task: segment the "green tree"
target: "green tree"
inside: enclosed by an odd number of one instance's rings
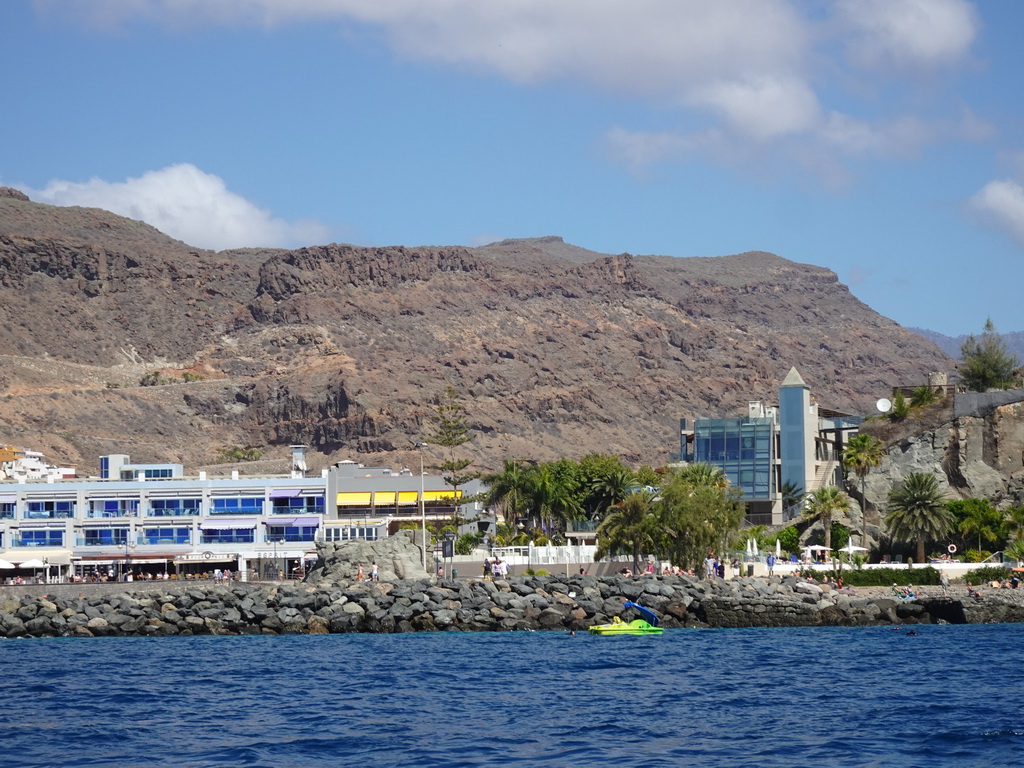
[[[484,476],[483,481],[488,487],[485,498],[486,505],[501,511],[506,522],[513,524],[515,520],[527,512],[530,500],[531,489],[530,468],[523,465],[521,461],[516,459],[508,459],[503,462],[502,471]]]
[[[936,388],[926,384],[915,387],[911,393],[910,408],[921,408],[932,404],[942,399],[943,395],[941,389]]]
[[[964,538],[965,543],[977,541],[977,550],[982,550],[987,543],[995,548],[1004,541],[1008,533],[1007,517],[994,507],[987,498],[970,498],[946,502],[946,506],[954,517],[956,531]]]
[[[809,520],[821,520],[824,530],[824,546],[831,549],[832,517],[837,512],[845,512],[849,510],[851,500],[847,494],[837,487],[831,486],[822,486],[809,495],[806,502],[804,517]]]
[[[639,572],[640,557],[644,550],[653,551],[656,543],[657,519],[652,511],[653,494],[645,492],[638,492],[630,495],[611,510],[597,528],[598,547],[595,556],[598,560],[610,554],[626,552],[632,555],[634,573]]]
[[[954,515],[944,503],[945,499],[934,475],[923,473],[910,473],[903,484],[891,491],[888,498],[889,508],[885,524],[893,536],[917,542],[916,561],[925,562],[925,541],[936,541],[946,536],[952,531],[954,524]]]
[[[743,517],[742,492],[738,489],[728,487],[724,474],[709,472],[702,468],[693,471],[695,464],[672,473],[661,486],[660,499],[655,505],[659,528],[659,551],[667,555],[672,563],[684,568],[696,568],[709,552],[719,550],[739,528]]]
[[[804,489],[792,480],[788,480],[782,484],[780,490],[784,512],[784,519],[788,519],[796,516],[796,512],[803,503],[805,496]]]
[[[794,554],[798,552],[799,548],[799,530],[794,526],[789,526],[779,531],[776,537],[779,541],[780,547],[783,551]]]
[[[452,488],[454,497],[458,497],[458,489],[480,474],[466,471],[474,462],[467,458],[457,458],[457,449],[474,439],[473,434],[468,425],[468,418],[461,396],[454,387],[448,386],[443,392],[435,409],[433,420],[433,431],[424,438],[427,443],[440,446],[445,450],[446,458],[439,464],[430,467],[441,472],[446,483]]]
[[[658,487],[661,481],[656,470],[649,465],[642,465],[635,471],[635,480],[638,485],[645,486]]]
[[[893,396],[890,410],[887,412],[886,416],[890,421],[897,422],[906,419],[910,412],[910,405],[907,401],[902,391],[897,391]]]
[[[1009,389],[1015,385],[1014,370],[1020,366],[1020,360],[1014,355],[1008,352],[991,319],[988,319],[979,339],[970,334],[961,346],[961,364],[959,370],[963,384],[970,390],[982,392],[992,389]]]
[[[555,464],[547,463],[533,468],[530,473],[529,498],[528,509],[535,524],[550,531],[556,527],[564,531],[566,522],[580,517],[582,510],[572,489],[560,480]]]
[[[873,468],[879,466],[886,453],[883,444],[872,436],[862,433],[858,433],[848,441],[847,445],[842,454],[842,461],[844,466],[848,471],[852,470],[860,480],[860,511],[861,515],[860,525],[862,537],[865,525],[866,501],[866,478]]]
[[[598,518],[602,517],[613,507],[623,501],[630,496],[630,488],[635,486],[635,475],[629,468],[620,465],[601,475],[592,479],[589,486],[588,500],[594,511],[594,516]]]
[[[696,486],[704,485],[723,489],[729,486],[729,480],[722,469],[710,463],[700,462],[686,465],[676,471],[675,479]]]

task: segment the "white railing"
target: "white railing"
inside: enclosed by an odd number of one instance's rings
[[[564,564],[583,564],[595,562],[596,545],[563,545],[557,546],[551,545],[537,546],[531,545],[523,546],[494,548],[490,554],[512,565],[539,565]]]

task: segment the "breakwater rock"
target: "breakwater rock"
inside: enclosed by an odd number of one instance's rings
[[[76,588],[55,589],[55,594],[0,597],[0,637],[97,636],[148,636],[218,634],[304,634],[361,632],[378,633],[440,631],[584,630],[618,615],[635,618],[623,604],[630,599],[659,613],[664,627],[748,627],[851,626],[884,624],[1024,622],[1024,595],[1014,593],[975,600],[964,597],[927,597],[905,601],[878,595],[841,594],[821,585],[790,578],[701,581],[685,577],[610,578],[537,576],[506,581],[452,580],[265,585],[237,583],[222,585],[199,583],[155,585],[144,591],[60,594]]]

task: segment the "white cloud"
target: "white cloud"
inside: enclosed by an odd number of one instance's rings
[[[979,23],[974,7],[965,0],[836,0],[836,16],[849,30],[847,45],[851,61],[868,68],[892,68],[929,69],[953,64],[966,57],[979,29]]]
[[[991,181],[970,199],[970,207],[987,223],[1010,234],[1019,243],[1024,246],[1024,187],[1019,182],[1009,179]]]
[[[208,25],[249,25],[270,28],[314,20],[337,23],[339,29],[378,32],[399,57],[491,72],[517,83],[578,82],[619,95],[647,100],[686,119],[707,119],[709,128],[700,134],[612,130],[608,142],[633,170],[707,146],[732,147],[718,157],[753,151],[772,163],[774,152],[818,158],[831,175],[846,158],[865,155],[912,156],[921,143],[951,138],[971,138],[966,127],[960,133],[911,114],[865,119],[827,102],[844,97],[827,92],[829,78],[862,94],[876,93],[896,69],[915,75],[945,69],[966,59],[980,28],[977,14],[968,0],[825,0],[821,5],[791,0],[358,0],[96,0],[71,6],[64,0],[34,0],[38,9],[66,18],[70,13],[107,28],[124,28],[137,19],[173,27]],[[847,73],[842,51],[863,70]]]
[[[33,200],[60,206],[78,206],[102,208],[123,216],[144,221],[171,236],[194,246],[216,250],[240,247],[293,247],[325,242],[328,236],[326,227],[313,221],[285,222],[228,189],[221,178],[204,172],[190,164],[177,164],[118,183],[95,179],[82,183],[59,180],[50,181],[45,188],[27,192]]]

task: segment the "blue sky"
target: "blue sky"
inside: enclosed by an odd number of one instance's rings
[[[4,115],[0,123],[0,184],[19,187],[40,203],[98,206],[145,221],[193,245],[216,249],[243,246],[302,246],[336,241],[367,245],[478,245],[505,238],[559,235],[575,245],[606,253],[715,256],[757,249],[832,269],[867,305],[901,323],[954,335],[980,331],[987,316],[1003,331],[1024,330],[1020,297],[1024,263],[1024,77],[1024,4],[1016,0],[557,0],[4,0],[0,5]]]

